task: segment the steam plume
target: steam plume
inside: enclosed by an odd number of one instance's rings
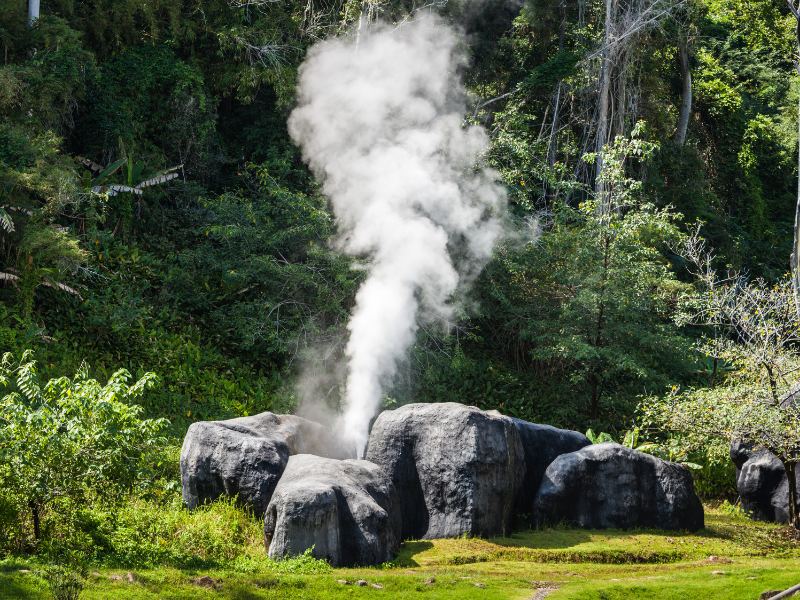
[[[350,255],[366,259],[367,278],[359,290],[349,324],[345,409],[340,426],[347,442],[361,454],[367,440],[369,422],[379,408],[382,395],[415,338],[420,322],[448,322],[454,307],[454,294],[484,266],[502,229],[498,215],[504,204],[504,193],[492,171],[475,166],[489,142],[482,127],[463,127],[462,120],[466,110],[464,89],[458,73],[466,61],[455,32],[433,15],[423,15],[394,28],[378,24],[361,33],[359,38],[335,38],[312,46],[299,74],[298,105],[289,118],[289,131],[331,201],[337,219],[339,248]]]

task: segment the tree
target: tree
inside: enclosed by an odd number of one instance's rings
[[[691,389],[682,393],[675,390],[664,399],[651,399],[644,403],[645,421],[657,424],[666,432],[683,436],[697,448],[708,445],[713,438],[726,442],[737,439],[752,446],[769,450],[781,460],[788,478],[790,525],[800,529],[795,473],[800,457],[800,402],[782,392],[793,389],[790,377],[800,362],[796,349],[800,336],[800,324],[795,307],[792,283],[788,278],[773,284],[760,279],[749,280],[737,271],[720,276],[714,267],[715,260],[697,231],[687,238],[683,254],[690,271],[696,276],[697,290],[685,300],[680,322],[707,327],[710,332],[700,349],[713,357],[715,368],[720,360],[734,367],[722,385],[705,389]]]
[[[705,345],[706,351],[715,361],[725,355],[758,369],[774,403],[779,402],[779,388],[789,384],[786,379],[794,369],[792,348],[800,341],[800,323],[796,314],[791,280],[783,279],[773,284],[761,279],[748,280],[743,274],[734,271],[721,276],[714,267],[717,258],[708,250],[698,228],[693,234],[687,237],[681,254],[685,258],[687,267],[696,279],[698,293],[686,301],[679,319],[682,324],[691,324],[709,327],[712,332]]]
[[[11,354],[5,354],[0,362],[0,385],[8,392],[0,401],[0,488],[29,516],[35,540],[43,538],[42,521],[50,504],[58,498],[68,498],[77,502],[98,498],[113,498],[130,489],[146,475],[145,456],[165,443],[161,435],[167,424],[165,419],[141,419],[141,407],[131,403],[155,383],[155,376],[150,372],[132,385],[127,385],[131,375],[125,370],[116,371],[105,385],[88,377],[88,368],[84,365],[73,378],[61,377],[40,385],[32,352],[26,351],[17,362]]]
[[[675,279],[663,251],[682,236],[677,225],[678,215],[668,209],[658,209],[643,196],[641,183],[630,175],[655,150],[652,143],[642,139],[643,127],[638,127],[632,139],[618,138],[606,148],[606,159],[601,177],[612,201],[612,210],[605,214],[596,211],[597,200],[586,201],[576,208],[558,202],[550,213],[541,214],[538,226],[543,229],[539,238],[519,248],[502,248],[497,261],[489,266],[481,286],[483,321],[479,334],[498,345],[493,354],[505,353],[517,369],[531,371],[535,380],[568,382],[561,394],[570,394],[571,401],[557,407],[563,421],[571,423],[590,421],[605,424],[618,419],[608,415],[630,413],[626,401],[643,390],[663,389],[691,369],[685,351],[688,345],[671,321],[672,307],[683,285]]]
[[[660,434],[680,438],[684,452],[707,451],[713,443],[728,445],[734,438],[753,448],[764,448],[775,454],[782,463],[788,479],[788,495],[789,525],[800,530],[800,517],[796,484],[797,464],[800,460],[800,402],[773,402],[768,391],[757,384],[745,364],[738,363],[739,370],[722,385],[714,388],[679,390],[660,398],[648,398],[640,407],[643,426],[656,428]]]
[[[793,232],[793,248],[790,260],[790,264],[796,309],[800,317],[800,99],[798,99],[798,112],[797,116],[798,136],[798,165],[797,188],[797,196]],[[788,6],[796,21],[796,26],[795,30],[796,38],[796,46],[798,53],[795,62],[795,67],[800,74],[800,2],[797,0],[787,0]]]
[[[598,200],[597,209],[602,213],[609,211],[610,206],[602,175],[606,158],[604,149],[616,136],[624,136],[629,103],[628,78],[634,50],[639,39],[647,30],[658,27],[682,2],[674,0],[605,0],[605,11],[604,38],[598,53],[600,57],[600,68],[598,86],[597,111],[594,153],[596,167],[594,191]]]
[[[693,34],[692,11],[695,5],[691,4],[685,12],[685,17],[678,27],[678,58],[681,83],[681,100],[679,116],[675,136],[676,145],[683,146],[686,141],[689,123],[691,117],[693,104],[693,87],[691,67],[691,51]]]

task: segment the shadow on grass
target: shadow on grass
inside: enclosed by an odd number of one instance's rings
[[[294,598],[298,596],[307,597],[303,592],[307,586],[307,582],[296,577],[284,578],[267,576],[255,577],[239,576],[234,579],[226,581],[222,584],[221,589],[217,588],[216,591],[223,597],[233,600],[254,600],[268,598]]]
[[[415,567],[420,566],[418,562],[414,560],[414,556],[432,548],[433,548],[433,543],[429,541],[420,540],[418,541],[407,541],[402,544],[398,552],[397,556],[392,563],[399,567]]]
[[[470,562],[502,560],[557,563],[646,564],[671,563],[689,558],[688,548],[693,548],[701,540],[712,540],[718,536],[715,532],[705,529],[697,532],[669,531],[654,529],[613,529],[601,530],[559,526],[543,529],[518,532],[509,537],[488,540],[495,547],[474,557],[464,556],[447,557],[449,562]],[[682,540],[688,541],[687,548]]]
[[[28,585],[18,579],[7,576],[0,575],[0,599],[14,599],[29,598],[33,599],[38,598],[49,598],[49,594],[44,590],[42,586],[37,585],[32,582]]]

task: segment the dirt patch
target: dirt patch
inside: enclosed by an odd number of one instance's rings
[[[192,584],[201,587],[208,589],[219,590],[221,586],[221,580],[216,580],[209,576],[205,575],[200,577],[194,578],[190,580]]]

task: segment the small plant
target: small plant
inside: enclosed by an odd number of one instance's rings
[[[748,516],[739,504],[732,504],[727,500],[725,500],[719,505],[718,510],[723,514],[728,515],[734,517],[739,517],[743,518]]]
[[[615,441],[612,435],[606,432],[601,432],[595,433],[590,427],[585,434],[586,436],[592,444],[597,444]]]
[[[45,568],[41,573],[42,578],[46,581],[55,600],[78,600],[85,585],[84,580],[84,574],[77,570],[68,567],[57,565],[52,565]]]
[[[273,561],[272,565],[275,571],[279,573],[290,574],[310,574],[325,573],[331,570],[330,564],[324,560],[318,559],[313,556],[313,547],[305,550],[303,554],[292,557],[287,557],[281,560]]]
[[[701,470],[703,466],[696,463],[685,460],[685,453],[673,444],[662,444],[651,442],[641,442],[641,431],[638,426],[624,433],[620,444],[625,447],[655,456],[664,460],[677,463],[693,470]],[[614,436],[606,432],[595,433],[591,428],[586,431],[586,436],[592,444],[598,444],[608,442],[615,442]]]

